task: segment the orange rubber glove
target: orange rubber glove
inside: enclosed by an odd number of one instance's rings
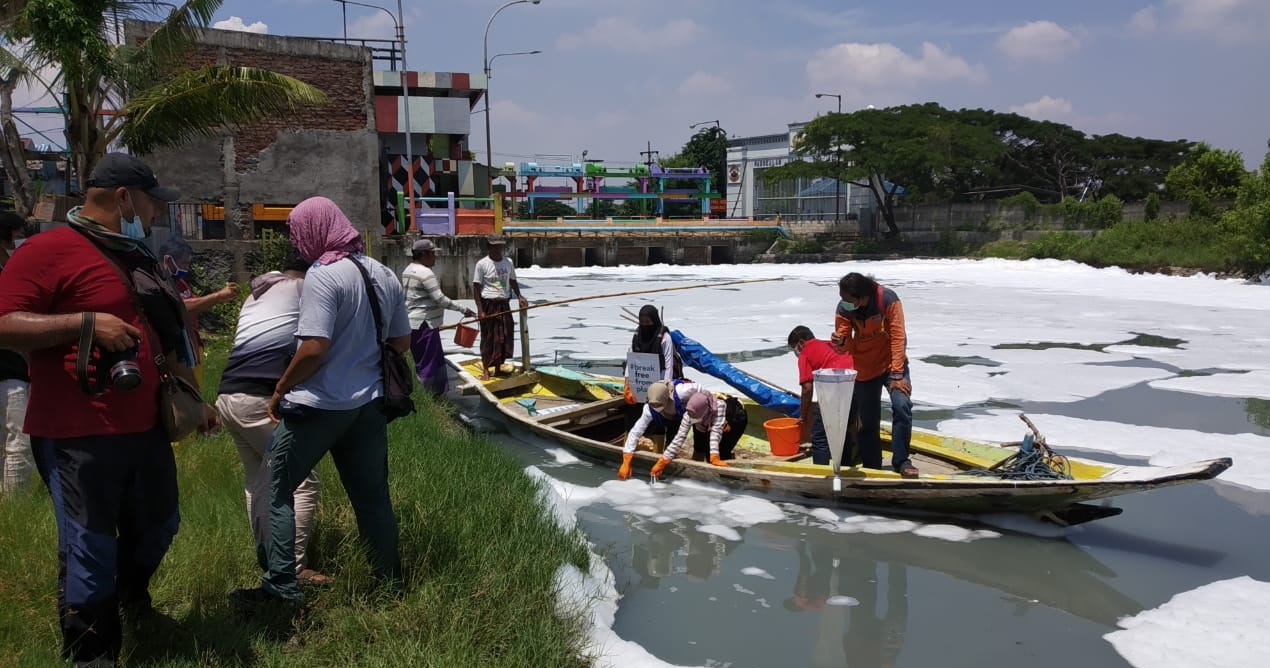
[[[619,480],[627,480],[631,475],[631,469],[633,457],[633,453],[623,453],[623,461],[621,467],[619,468],[618,475]]]
[[[651,469],[651,476],[654,478],[659,478],[670,461],[670,460],[663,457],[660,457]]]
[[[721,467],[728,467],[729,465],[721,459],[720,454],[711,454],[709,458],[709,462],[712,466]]]

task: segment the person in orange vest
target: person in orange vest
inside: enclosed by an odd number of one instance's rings
[[[903,308],[896,292],[879,284],[872,278],[853,271],[839,281],[840,301],[835,313],[835,331],[830,340],[837,349],[852,355],[858,375],[853,392],[849,423],[854,424],[859,420],[859,432],[854,441],[854,454],[847,461],[861,460],[866,468],[882,469],[881,424],[881,391],[889,392],[892,414],[891,469],[905,477],[917,477],[919,473],[909,456],[912,427],[911,378],[906,350],[906,335]]]

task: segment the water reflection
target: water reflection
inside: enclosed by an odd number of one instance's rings
[[[632,569],[638,576],[638,587],[648,589],[658,589],[663,579],[675,575],[685,575],[698,582],[704,582],[717,574],[724,559],[743,542],[745,529],[737,529],[740,540],[729,540],[700,530],[696,522],[685,520],[657,523],[635,515],[628,515],[627,526],[631,534]]]
[[[903,645],[908,623],[908,575],[906,563],[895,561],[877,561],[865,553],[848,548],[838,552],[824,542],[800,540],[797,547],[798,569],[793,595],[784,602],[784,607],[792,612],[817,614],[819,619],[810,666],[857,666],[889,668],[894,666]]]

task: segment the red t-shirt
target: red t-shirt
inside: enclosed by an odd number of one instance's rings
[[[801,353],[798,358],[799,384],[813,382],[813,372],[822,369],[854,369],[854,362],[850,354],[836,352],[828,342],[816,339],[810,339],[804,343]]]
[[[104,257],[79,233],[68,227],[34,235],[18,249],[0,274],[0,317],[17,311],[38,314],[62,314],[88,312],[109,313],[144,331],[137,360],[142,372],[142,385],[129,391],[106,390],[101,396],[91,397],[82,392],[76,374],[77,342],[31,351],[28,355],[31,380],[24,431],[32,436],[59,438],[138,433],[150,430],[158,424],[158,377],[148,339],[125,284]]]

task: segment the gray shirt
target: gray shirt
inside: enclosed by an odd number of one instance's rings
[[[301,297],[297,337],[318,337],[330,340],[331,346],[322,364],[311,377],[291,390],[286,398],[296,403],[325,410],[347,410],[360,407],[382,395],[382,374],[380,366],[380,348],[362,275],[351,262],[358,261],[368,270],[377,293],[384,320],[384,338],[407,336],[411,333],[402,286],[395,275],[382,264],[372,259],[357,255],[326,266],[315,264],[307,273]]]

